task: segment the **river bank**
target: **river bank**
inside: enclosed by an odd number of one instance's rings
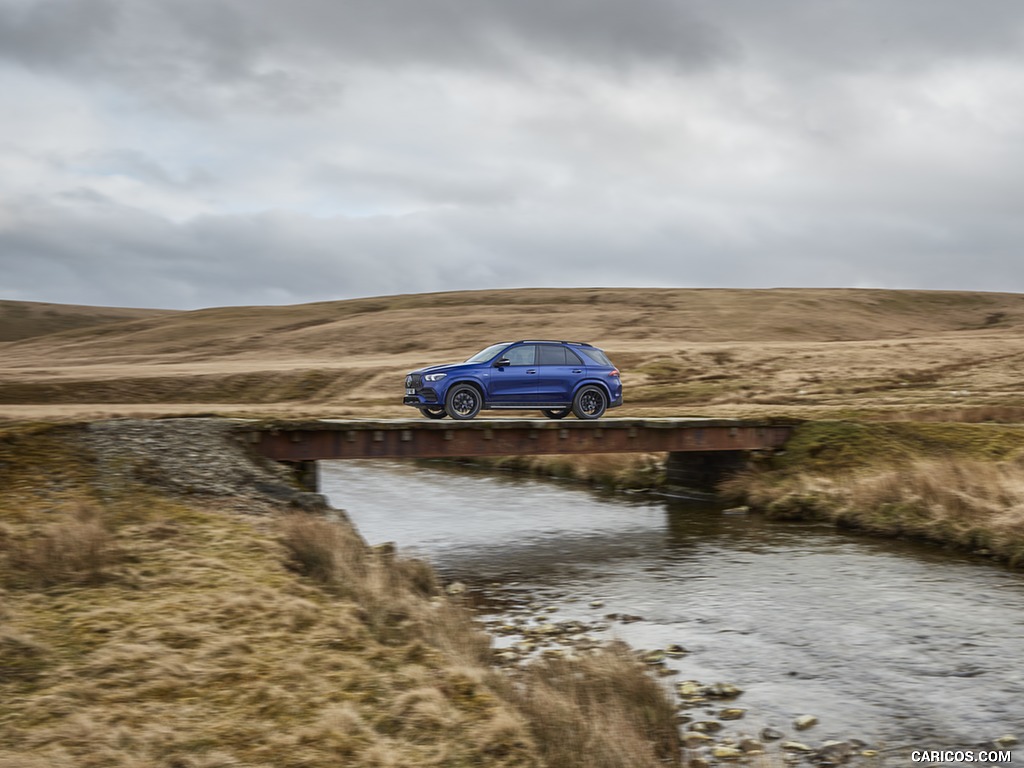
[[[914,538],[999,560],[1017,568],[1024,564],[1024,426],[986,423],[809,421],[797,427],[785,450],[770,458],[762,458],[718,487],[719,497],[749,511],[775,519],[822,521],[880,536]],[[664,470],[665,454],[627,454],[617,455],[538,456],[472,460],[468,465],[576,481],[612,490],[669,492]]]
[[[132,766],[215,768],[244,765],[278,768],[440,766],[601,766],[609,768],[680,764],[681,754],[674,702],[631,655],[613,648],[576,660],[550,659],[512,674],[493,665],[491,640],[457,599],[446,597],[427,563],[368,546],[340,511],[329,509],[320,495],[299,492],[273,465],[254,462],[214,420],[134,421],[8,428],[0,436],[0,764],[5,768]]]
[[[341,512],[331,512],[318,495],[299,492],[272,464],[253,463],[212,419],[9,428],[0,437],[0,649],[4,658],[0,712],[0,766],[181,766],[203,768],[238,765],[346,766],[650,766],[742,750],[738,738],[693,729],[708,717],[686,712],[687,697],[707,695],[713,676],[686,686],[682,712],[630,653],[615,649],[592,657],[588,647],[543,656],[536,666],[497,668],[511,660],[454,599],[443,595],[433,570],[418,560],[396,556],[391,547],[369,548]],[[944,456],[956,445],[959,457],[1011,462],[1022,435],[1014,427],[933,433],[901,425],[886,428],[825,424],[802,430],[786,452],[755,476],[780,479],[799,468],[822,472],[884,466],[901,456]],[[609,487],[643,489],[660,487],[658,455],[591,459],[586,476],[563,457],[557,471]],[[676,720],[694,717],[682,734],[690,752],[680,753]],[[634,646],[667,652],[676,640]],[[536,648],[565,632],[544,629]],[[757,740],[746,742],[746,759],[756,758]],[[545,462],[531,459],[529,466],[541,472]],[[614,610],[600,606],[595,621]]]

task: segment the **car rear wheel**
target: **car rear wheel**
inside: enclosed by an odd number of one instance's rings
[[[563,409],[543,409],[542,412],[545,417],[552,419],[562,419],[569,415],[572,411],[571,406]]]
[[[447,413],[443,407],[423,407],[419,409],[422,415],[429,419],[442,419],[446,417]]]
[[[473,418],[480,412],[482,405],[482,398],[480,392],[474,386],[467,384],[458,384],[449,389],[446,399],[445,409],[449,416],[456,420],[468,420]]]
[[[608,401],[605,392],[599,386],[589,385],[580,389],[575,396],[572,409],[577,418],[585,420],[591,420],[600,418],[606,410]]]

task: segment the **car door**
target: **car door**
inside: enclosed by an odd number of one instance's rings
[[[576,383],[582,378],[586,370],[584,362],[571,350],[559,344],[544,344],[538,346],[538,402],[553,405],[570,403]]]
[[[494,405],[532,404],[537,402],[538,391],[537,387],[538,377],[538,368],[536,364],[537,344],[514,345],[500,356],[508,360],[508,365],[491,367],[488,402]]]

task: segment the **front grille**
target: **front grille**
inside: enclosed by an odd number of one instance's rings
[[[422,376],[417,374],[413,374],[408,376],[407,376],[405,384],[406,388],[414,388],[419,389],[422,385]]]

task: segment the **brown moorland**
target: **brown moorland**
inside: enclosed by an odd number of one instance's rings
[[[317,508],[302,512],[289,502],[309,498],[287,486],[279,469],[253,462],[214,420],[115,421],[100,424],[40,425],[0,428],[0,768],[407,768],[648,768],[681,764],[674,702],[629,650],[617,644],[585,657],[553,659],[519,671],[496,668],[486,636],[459,599],[445,596],[428,564],[367,546],[340,512]],[[209,459],[198,463],[176,447],[187,439]]]
[[[421,365],[461,360],[495,340],[536,337],[584,340],[604,347],[622,370],[627,404],[614,415],[773,415],[1014,421],[1024,410],[1024,297],[1020,294],[859,289],[526,289],[408,295],[274,307],[223,307],[186,312],[130,311],[127,319],[115,319],[108,308],[77,308],[64,314],[59,331],[38,308],[18,314],[18,303],[6,302],[0,318],[0,338],[19,339],[0,342],[0,418],[24,419],[208,413],[298,416],[416,416],[400,404],[402,374]]]

